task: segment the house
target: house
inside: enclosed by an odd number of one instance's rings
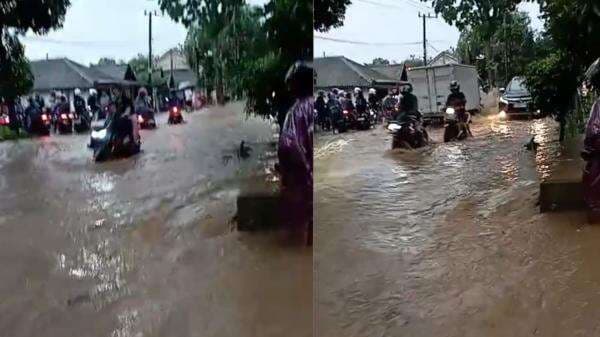
[[[431,60],[428,64],[428,66],[435,66],[451,64],[460,64],[459,59],[451,53],[448,51],[443,51]]]
[[[398,84],[400,80],[396,79],[351,60],[343,56],[332,56],[330,57],[315,58],[313,65],[315,76],[315,90],[329,90],[335,88],[346,90],[350,90],[356,87],[362,88],[364,93],[370,88],[389,88]]]
[[[117,78],[95,67],[87,67],[71,60],[66,58],[38,60],[30,62],[31,69],[34,79],[32,93],[41,95],[47,103],[52,92],[59,91],[67,95],[68,99],[72,102],[75,89],[80,89],[84,97],[88,97],[88,90],[91,88],[104,88],[118,85],[121,86],[137,86],[137,82],[125,79],[126,76]]]
[[[97,65],[91,66],[91,68],[99,71],[111,77],[120,79],[128,81],[137,81],[137,78],[135,72],[129,64],[109,64],[105,65]]]
[[[166,72],[166,71],[170,71],[172,63],[174,70],[182,69],[190,69],[185,55],[182,49],[175,47],[170,49],[161,55],[155,63],[154,68],[157,69],[161,69]]]
[[[181,90],[189,88],[195,88],[198,80],[198,78],[194,71],[190,69],[185,55],[182,49],[176,47],[170,49],[157,59],[154,69],[158,69],[167,79],[166,83],[169,88],[173,90]]]
[[[370,65],[369,68],[379,73],[391,78],[395,79],[399,81],[408,81],[407,68],[405,64],[401,63],[402,64],[379,65]]]

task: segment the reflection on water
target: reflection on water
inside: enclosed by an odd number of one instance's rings
[[[474,137],[461,142],[443,143],[443,129],[429,130],[434,143],[429,147],[415,151],[390,150],[391,136],[381,129],[337,135],[318,135],[315,178],[316,196],[318,301],[317,317],[324,317],[317,323],[321,336],[467,336],[493,335],[474,329],[478,333],[468,334],[461,329],[468,321],[470,311],[485,312],[479,302],[501,291],[490,287],[495,270],[491,259],[512,246],[505,238],[511,226],[497,228],[492,220],[504,213],[500,218],[531,224],[530,218],[520,220],[515,212],[535,213],[535,195],[538,180],[547,175],[559,153],[555,123],[551,120],[505,121],[491,118],[476,118],[472,126]],[[537,152],[529,151],[523,146],[533,137],[540,145]],[[518,194],[528,203],[514,201]],[[478,287],[477,282],[486,282]]]
[[[86,146],[90,135],[74,135],[0,143],[0,183],[0,213],[7,216],[0,219],[0,263],[10,273],[0,273],[0,335],[14,337],[43,335],[51,337],[74,336],[189,336],[201,334],[208,337],[227,336],[309,336],[311,330],[312,258],[310,249],[282,247],[276,235],[237,233],[230,222],[236,211],[236,199],[242,186],[260,184],[265,175],[274,181],[272,169],[275,156],[270,123],[243,115],[241,104],[187,114],[188,124],[167,126],[165,113],[156,116],[161,127],[156,130],[142,130],[143,152],[135,157],[95,164]],[[221,157],[239,147],[242,139],[254,149],[243,161],[235,156],[226,166]]]

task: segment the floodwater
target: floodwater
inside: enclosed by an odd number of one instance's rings
[[[557,125],[551,120],[501,121],[491,116],[477,118],[472,126],[475,137],[462,142],[442,143],[442,128],[429,131],[436,144],[415,151],[391,150],[391,137],[382,129],[338,135],[322,134],[318,137],[315,162],[316,210],[315,276],[316,280],[316,329],[320,337],[351,336],[369,337],[396,336],[600,336],[600,266],[600,228],[587,225],[584,213],[540,214],[537,204],[540,179],[547,177],[561,149],[557,142]],[[540,146],[537,152],[528,151],[524,146],[534,136]]]
[[[274,153],[271,125],[265,121],[246,118],[240,113],[242,106],[238,104],[186,114],[188,124],[167,126],[165,114],[158,117],[159,129],[142,132],[143,152],[135,157],[99,164],[93,163],[86,145],[89,139],[87,135],[70,135],[0,143],[0,318],[0,336],[101,336],[120,337],[137,336],[311,336],[312,329],[312,252],[310,248],[285,246],[275,233],[244,233],[236,231],[231,221],[235,214],[236,197],[243,186],[262,177]],[[235,153],[242,139],[254,149],[249,160],[240,160]]]

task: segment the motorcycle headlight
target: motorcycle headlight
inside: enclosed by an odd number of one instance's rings
[[[393,132],[397,131],[401,129],[401,126],[397,124],[393,123],[389,124],[387,128],[388,130]]]
[[[67,119],[67,117],[68,119],[67,114],[63,114],[65,113],[61,114],[61,119]]]
[[[92,131],[91,136],[92,138],[97,139],[102,139],[106,137],[107,130],[106,129],[102,129],[97,131]]]
[[[450,107],[449,106],[446,110],[446,114],[450,115],[454,115],[455,113],[455,112],[454,108]]]
[[[506,111],[503,110],[499,112],[499,118],[501,119],[505,119],[506,117]]]
[[[139,123],[143,123],[144,121],[143,117],[142,116],[138,116],[138,121]]]

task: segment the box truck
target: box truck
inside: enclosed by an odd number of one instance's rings
[[[481,108],[481,98],[478,73],[476,67],[467,65],[457,64],[445,64],[443,65],[435,65],[410,68],[408,71],[408,77],[413,86],[413,94],[418,98],[419,110],[422,112],[425,119],[443,119],[444,115],[442,111],[445,106],[447,97],[450,93],[449,86],[452,80],[456,80],[460,85],[461,91],[465,94],[467,101],[467,110],[471,112],[480,112]]]

